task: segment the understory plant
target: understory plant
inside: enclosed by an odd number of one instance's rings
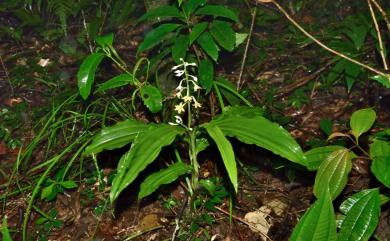
[[[351,130],[347,133],[336,132],[331,134],[328,139],[338,138],[342,137],[348,139],[355,145],[348,149],[342,146],[332,145],[314,148],[305,153],[309,170],[317,172],[314,185],[314,194],[317,200],[307,211],[296,226],[290,240],[319,240],[330,241],[334,240],[345,241],[368,241],[374,232],[379,221],[381,206],[389,201],[390,197],[380,194],[380,188],[366,189],[360,191],[344,200],[339,207],[340,212],[336,216],[333,205],[333,202],[340,194],[347,185],[348,177],[353,165],[353,159],[367,162],[371,161],[370,169],[373,175],[386,187],[383,191],[386,193],[390,187],[390,129],[385,129],[371,138],[371,142],[368,152],[363,148],[359,141],[360,136],[370,130],[376,119],[376,113],[372,108],[361,109],[353,113],[350,120],[350,126]],[[361,156],[357,156],[352,150],[356,150],[362,153]]]
[[[110,198],[112,202],[116,200],[120,193],[134,181],[144,169],[156,159],[163,147],[174,146],[174,142],[185,142],[188,152],[188,161],[178,155],[177,160],[164,169],[150,175],[141,183],[138,198],[141,199],[153,193],[159,186],[173,182],[180,176],[190,173],[191,181],[187,180],[189,193],[193,195],[198,186],[199,165],[197,157],[198,153],[206,149],[209,144],[209,140],[215,143],[219,151],[231,184],[237,193],[238,187],[237,168],[232,145],[226,137],[234,137],[247,144],[253,144],[267,149],[291,161],[301,164],[306,166],[306,159],[300,147],[287,131],[278,125],[264,118],[260,108],[233,106],[225,107],[220,115],[215,116],[210,122],[200,123],[195,114],[202,105],[197,99],[198,91],[203,91],[198,83],[198,77],[193,74],[196,69],[196,64],[186,62],[182,59],[182,63],[173,67],[174,75],[179,78],[178,85],[175,90],[174,121],[167,123],[147,123],[133,119],[125,120],[114,125],[103,129],[86,149],[85,153],[94,156],[104,150],[113,150],[132,143],[129,149],[121,158],[118,164],[117,173],[113,181],[110,193]]]

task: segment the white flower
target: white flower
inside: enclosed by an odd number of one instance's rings
[[[196,108],[196,109],[201,107],[201,104],[198,102],[197,102],[195,98],[193,98],[194,104],[193,102],[193,107]]]
[[[181,91],[178,92],[174,95],[178,98],[181,98],[182,96],[182,95]]]
[[[185,72],[184,70],[176,70],[174,71],[175,75],[175,76],[179,77],[183,75]]]
[[[177,113],[179,114],[183,112],[185,112],[184,106],[185,108],[185,103],[181,102],[177,105],[175,105],[175,111],[179,112]]]
[[[192,78],[193,81],[197,82],[198,80],[198,78],[196,76],[188,74],[190,75],[187,75],[191,78]]]
[[[194,85],[194,91],[196,91],[202,89],[201,87],[195,84]]]
[[[185,103],[192,102],[190,101],[194,98],[191,96],[185,96],[182,98]]]
[[[178,125],[181,125],[183,122],[182,118],[179,116],[175,116],[175,123],[171,122],[168,122],[169,125],[176,125],[174,126]]]

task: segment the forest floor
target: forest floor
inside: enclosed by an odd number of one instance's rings
[[[77,189],[58,194],[54,201],[37,200],[29,221],[28,231],[33,240],[171,240],[174,234],[177,240],[239,240],[243,241],[268,240],[280,241],[287,240],[298,220],[314,200],[312,193],[315,173],[295,168],[266,150],[232,141],[239,161],[239,191],[230,202],[223,185],[224,169],[217,165],[219,157],[212,148],[201,157],[201,178],[212,178],[221,192],[212,196],[201,193],[193,202],[216,204],[210,210],[203,206],[193,212],[189,209],[187,193],[180,182],[165,186],[156,193],[140,203],[136,203],[136,192],[124,191],[114,207],[107,203],[109,187],[99,188],[99,182],[82,179]],[[253,103],[264,105],[266,101],[265,92],[273,90],[274,95],[270,110],[279,118],[284,117],[288,119],[286,127],[306,151],[316,141],[325,141],[327,137],[320,128],[321,119],[331,120],[333,131],[346,132],[351,112],[361,108],[373,106],[378,114],[376,131],[390,123],[390,95],[370,81],[356,83],[350,94],[342,84],[333,86],[326,90],[316,88],[322,74],[320,65],[310,73],[302,69],[289,70],[286,56],[291,55],[302,65],[307,65],[311,60],[305,51],[292,49],[285,56],[267,59],[256,65],[248,66],[243,77],[248,90],[248,97]],[[2,59],[0,69],[0,107],[16,112],[15,122],[16,126],[12,135],[26,145],[38,134],[33,119],[38,120],[51,105],[52,93],[58,93],[64,85],[76,94],[77,58],[68,57],[57,50],[56,45],[32,38],[21,43],[5,42],[0,43],[0,52]],[[28,198],[34,188],[30,187],[20,194],[6,195],[19,189],[16,183],[6,188],[17,159],[19,148],[11,149],[3,140],[0,144],[0,193],[3,205],[0,217],[7,214],[10,229],[18,241]],[[379,186],[369,170],[369,165],[365,159],[355,159],[347,187],[334,203],[339,203],[357,190]],[[140,32],[135,29],[123,29],[118,33],[116,46],[128,61],[135,61],[132,55],[135,51]],[[384,240],[390,236],[390,206],[386,204],[383,208],[376,235]],[[56,63],[55,67],[49,67],[41,72],[17,72],[16,68],[31,71],[30,63],[39,59],[29,59],[35,55]],[[240,63],[226,61],[217,71],[237,82]],[[100,163],[106,181],[116,164],[104,163],[110,160],[115,163],[117,154],[104,156]],[[60,71],[65,75],[61,85],[54,86],[42,77]],[[46,146],[43,142],[33,154],[36,161],[42,158]],[[299,95],[295,92],[304,81],[314,83]],[[19,182],[26,186],[33,181],[19,172]],[[39,210],[47,214],[55,212],[54,218],[43,220]],[[253,38],[261,38],[266,34],[258,30],[253,34]],[[9,80],[22,77],[19,83],[10,87]],[[267,49],[268,56],[278,56],[272,49]],[[240,59],[240,55],[224,57]],[[294,101],[300,101],[299,105],[291,106]],[[62,220],[57,227],[56,220]],[[231,217],[229,211],[233,203]],[[267,237],[260,232],[268,232]]]

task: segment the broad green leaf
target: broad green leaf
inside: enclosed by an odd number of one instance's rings
[[[189,0],[183,7],[184,10],[186,11],[187,15],[191,15],[198,7],[203,6],[206,2],[206,0]]]
[[[67,189],[71,189],[79,187],[78,186],[74,181],[68,180],[69,181],[64,181],[60,182],[60,184],[63,188]]]
[[[239,94],[236,89],[236,86],[234,85],[226,79],[222,77],[219,77],[219,78],[215,80],[215,82],[218,86],[220,90],[220,91],[223,96],[228,102],[230,105],[235,106],[240,105],[242,102],[242,100],[236,95]]]
[[[225,110],[225,112],[213,119],[208,125],[218,126],[226,136],[235,137],[242,142],[249,144],[254,144],[269,150],[276,154],[281,156],[291,161],[307,166],[306,158],[303,153],[300,146],[298,144],[287,131],[277,124],[272,122],[261,116],[263,112],[257,108],[243,107],[236,106]]]
[[[189,35],[189,44],[192,44],[200,35],[201,34],[205,31],[208,25],[208,23],[206,22],[201,22],[194,25],[194,26],[191,30],[190,34]]]
[[[378,223],[380,214],[380,202],[379,193],[378,189],[367,189],[355,194],[342,203],[339,209],[346,215],[341,225],[338,237],[338,240],[343,241],[367,241],[371,236],[374,232]]]
[[[196,139],[196,154],[198,154],[206,149],[210,144],[208,139],[206,138],[200,138]]]
[[[235,45],[236,38],[235,37],[235,33],[232,28],[230,23],[223,21],[218,20],[214,20],[211,27],[210,32],[211,34],[220,46],[229,51],[231,51],[234,49]]]
[[[180,26],[182,25],[178,24],[161,24],[161,25],[149,32],[145,37],[143,41],[139,46],[137,51],[137,55],[141,52],[142,52],[151,48],[159,44],[167,35],[168,34],[175,30]]]
[[[349,93],[353,85],[356,81],[358,77],[361,72],[361,67],[353,63],[349,62],[345,65],[345,76],[347,84],[347,89],[348,93]]]
[[[2,225],[1,232],[2,230],[2,240],[5,241],[12,241],[12,240],[9,230],[8,231],[7,217],[8,216],[4,215]]]
[[[120,193],[135,180],[141,171],[142,171],[151,163],[152,163],[159,154],[162,148],[171,144],[177,136],[183,134],[185,131],[181,126],[173,126],[166,124],[160,124],[158,125],[151,125],[152,128],[136,137],[129,151],[123,155],[118,164],[117,173],[113,181],[110,194],[110,198],[111,202],[117,199]]]
[[[208,93],[211,89],[213,85],[214,75],[214,67],[213,62],[207,59],[205,59],[200,61],[198,70],[199,82],[201,85],[206,91]]]
[[[236,22],[240,22],[239,21],[235,13],[231,10],[223,6],[219,5],[207,5],[197,10],[195,14],[198,15],[211,15],[215,17],[222,17],[230,19]]]
[[[168,184],[174,181],[180,176],[190,172],[192,168],[188,165],[184,163],[177,162],[177,163],[170,165],[168,168],[164,169],[152,174],[145,179],[142,183],[140,187],[140,190],[138,194],[138,198],[139,200],[151,194],[158,189],[161,185]]]
[[[102,36],[97,36],[95,39],[95,40],[97,43],[99,45],[103,47],[109,45],[107,46],[112,46],[114,38],[114,34],[112,33]]]
[[[366,109],[362,109],[355,111],[352,115],[350,119],[350,125],[352,132],[357,141],[362,134],[366,132],[371,128],[374,123],[376,118],[376,114],[374,110],[372,108],[368,108]]]
[[[335,215],[330,195],[328,191],[324,191],[321,198],[314,203],[306,212],[297,225],[294,229],[292,235],[289,240],[292,241],[336,241],[336,224]]]
[[[370,146],[370,156],[372,160],[371,169],[372,172],[378,180],[384,184],[387,188],[390,188],[390,146],[389,142],[382,140],[376,139]]]
[[[372,79],[378,82],[384,86],[384,87],[389,88],[390,88],[390,74],[385,75],[387,76],[379,75],[378,75],[370,77]]]
[[[174,17],[176,18],[183,19],[183,17],[180,13],[180,12],[176,7],[169,5],[165,5],[163,6],[148,10],[141,18],[137,21],[138,23],[146,20],[152,20],[162,18]]]
[[[212,139],[213,139],[217,146],[220,153],[229,177],[232,184],[236,192],[238,191],[238,190],[237,168],[236,164],[233,148],[231,144],[219,127],[215,125],[204,125],[208,133]]]
[[[116,88],[134,83],[134,76],[130,74],[125,73],[114,77],[100,85],[99,86],[97,90],[97,92],[98,92],[107,91],[105,90]]]
[[[216,62],[217,62],[219,54],[219,49],[209,32],[205,31],[207,32],[203,32],[198,38],[197,41],[198,43],[205,52]]]
[[[235,33],[235,45],[236,47],[243,43],[247,37],[249,35],[246,33]]]
[[[153,86],[149,85],[145,85],[147,86],[143,86],[140,90],[140,94],[142,99],[144,103],[147,107],[152,113],[156,113],[162,110],[162,96],[161,91],[157,88]]]
[[[188,35],[187,35],[182,34],[178,36],[173,46],[172,47],[172,56],[173,60],[177,63],[181,63],[180,58],[185,59],[189,45],[189,39]]]
[[[317,170],[322,162],[331,154],[335,151],[337,150],[344,149],[344,147],[342,146],[330,145],[332,146],[326,146],[314,148],[310,150],[305,153],[307,160],[308,165],[307,166],[308,170],[313,171]]]
[[[328,156],[320,165],[317,172],[315,180],[314,189],[314,193],[317,198],[321,197],[323,191],[328,190],[328,189],[333,201],[342,191],[347,183],[348,175],[351,170],[352,166],[350,151],[345,148],[334,151]]]
[[[91,144],[85,148],[85,154],[96,154],[104,150],[111,150],[119,148],[124,146],[128,144],[134,140],[136,136],[141,134],[151,128],[150,126],[142,122],[133,119],[129,119],[118,123],[112,126],[103,128],[94,138]]]
[[[90,94],[92,85],[94,81],[96,69],[105,56],[105,54],[101,53],[94,53],[85,58],[84,61],[83,61],[77,74],[79,92],[85,101],[86,100]]]

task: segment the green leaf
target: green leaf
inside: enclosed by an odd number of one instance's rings
[[[335,215],[330,195],[328,191],[324,191],[322,197],[314,203],[304,215],[294,229],[291,238],[288,240],[293,241],[336,241],[336,226]]]
[[[169,166],[168,168],[164,169],[152,174],[145,179],[142,183],[140,187],[140,190],[138,194],[138,198],[139,200],[151,194],[158,189],[161,185],[168,184],[174,181],[180,176],[190,172],[192,168],[191,167],[191,166],[185,164],[185,163],[178,162],[174,164]]]
[[[349,93],[353,85],[356,81],[358,77],[361,72],[361,67],[353,63],[349,62],[345,65],[345,74],[347,85],[347,89],[348,93]]]
[[[352,132],[357,141],[362,134],[366,132],[371,128],[374,123],[376,118],[376,114],[374,110],[372,108],[368,108],[366,109],[362,109],[355,111],[352,115],[350,119],[350,125]]]
[[[388,141],[387,141],[376,139],[370,146],[370,156],[372,160],[371,169],[372,172],[378,180],[382,183],[388,188],[390,188],[390,145]]]
[[[112,203],[125,188],[133,182],[140,172],[144,170],[146,166],[153,162],[160,152],[162,147],[170,145],[173,142],[177,135],[182,135],[185,131],[181,126],[173,126],[166,124],[160,124],[158,125],[151,125],[152,128],[142,134],[136,137],[129,151],[123,155],[118,164],[117,173],[113,181],[110,194],[110,199]]]
[[[161,25],[149,32],[145,37],[143,41],[139,46],[137,51],[137,55],[141,52],[142,52],[151,48],[159,44],[166,36],[168,34],[177,29],[182,24],[161,24]]]
[[[183,8],[186,12],[188,16],[189,15],[193,13],[193,11],[195,11],[198,7],[203,6],[206,2],[206,0],[189,0],[183,7]]]
[[[42,189],[41,194],[41,200],[45,199],[49,201],[54,199],[57,196],[58,192],[58,188],[56,183],[53,183],[48,186]]]
[[[147,86],[143,86],[140,90],[140,94],[142,99],[144,103],[147,107],[152,113],[156,113],[162,110],[162,96],[161,91],[157,88],[153,86],[149,85],[145,85]]]
[[[314,189],[314,193],[317,198],[321,197],[323,191],[328,189],[333,201],[342,191],[347,183],[348,175],[351,170],[352,166],[350,151],[345,148],[334,151],[331,155],[330,155],[320,164],[315,180]]]
[[[131,84],[134,84],[134,76],[130,74],[125,73],[114,77],[102,84],[98,86],[97,92],[100,92],[119,87]]]
[[[380,214],[380,202],[379,193],[378,189],[368,189],[360,192],[356,194],[349,198],[341,204],[340,209],[346,216],[343,221],[341,225],[338,238],[343,241],[367,241],[371,236],[374,232],[378,223]]]
[[[105,56],[105,54],[101,53],[94,53],[85,58],[84,61],[83,61],[77,74],[79,92],[85,101],[86,100],[90,94],[92,85],[94,81],[96,69]]]
[[[145,132],[152,127],[142,122],[133,119],[129,119],[118,123],[112,126],[103,128],[99,134],[95,135],[91,144],[85,148],[85,154],[96,154],[104,150],[111,150],[119,148],[124,146],[128,144],[134,140],[137,136]]]
[[[201,34],[197,40],[198,43],[205,52],[216,62],[217,62],[219,54],[219,49],[209,32],[206,31]]]
[[[270,121],[262,116],[263,111],[257,108],[243,107],[236,106],[226,109],[225,112],[215,118],[206,125],[218,126],[226,136],[235,137],[242,142],[249,144],[254,144],[269,150],[276,154],[281,156],[291,161],[307,166],[306,158],[303,153],[300,146],[298,144],[287,131],[277,124]]]
[[[236,47],[243,43],[247,37],[249,35],[246,33],[235,33],[235,47]]]
[[[201,152],[205,150],[210,144],[207,138],[200,138],[196,139],[196,153],[197,155]]]
[[[217,125],[204,125],[208,133],[217,145],[218,149],[220,153],[229,177],[232,184],[236,192],[238,191],[237,167],[236,164],[233,148],[231,144],[228,140],[224,135],[224,134],[221,130]]]
[[[3,218],[2,229],[1,227],[2,231],[2,240],[5,241],[12,241],[12,240],[9,230],[8,231],[7,217],[5,214]]]
[[[112,46],[114,38],[114,34],[112,33],[102,36],[97,36],[95,39],[96,43],[102,47],[106,46],[109,45],[107,46]]]
[[[195,15],[211,15],[215,17],[222,17],[230,19],[236,22],[240,22],[239,21],[235,13],[231,10],[223,6],[219,5],[206,5],[206,6],[201,8],[196,11]]]
[[[210,32],[219,45],[221,46],[225,49],[229,51],[231,51],[234,49],[235,45],[236,38],[235,37],[235,33],[232,28],[230,23],[224,21],[214,20],[211,27]]]
[[[182,19],[184,19],[180,12],[176,7],[169,5],[163,5],[163,6],[148,10],[137,22],[138,23],[147,20],[152,20],[158,18],[165,18],[172,17]]]
[[[333,124],[332,120],[325,118],[326,119],[321,119],[320,122],[320,128],[328,137],[331,133],[332,135]]]
[[[186,35],[182,34],[178,36],[172,48],[172,56],[173,60],[177,63],[181,63],[180,58],[185,59],[189,45],[189,39],[188,35]]]
[[[73,189],[78,187],[78,185],[73,181],[69,180],[67,181],[63,181],[59,183],[63,188],[68,189]]]
[[[199,82],[201,85],[206,91],[208,93],[211,89],[213,85],[214,75],[214,67],[213,62],[207,59],[205,59],[200,61],[198,70]]]
[[[387,76],[379,75],[378,75],[370,77],[372,79],[378,82],[384,86],[384,87],[389,88],[390,88],[390,74],[385,75]]]
[[[305,153],[307,160],[308,165],[307,166],[308,170],[313,171],[317,170],[322,162],[330,155],[335,151],[337,150],[344,149],[344,147],[342,146],[330,145],[332,146],[326,146],[314,148],[310,150]]]
[[[200,35],[201,34],[205,31],[208,25],[208,23],[206,22],[202,22],[195,24],[191,31],[189,35],[189,44],[192,44]]]

